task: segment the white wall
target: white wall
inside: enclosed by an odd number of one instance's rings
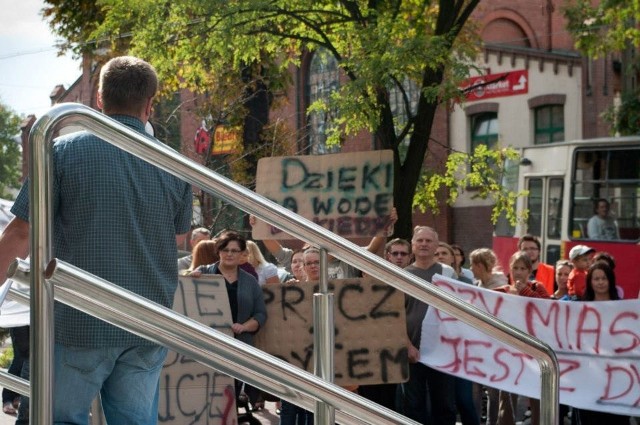
[[[493,98],[457,105],[453,108],[450,119],[451,148],[458,151],[469,152],[470,146],[470,121],[465,112],[466,107],[481,103],[498,103],[499,141],[500,146],[508,146],[519,148],[533,145],[534,135],[534,115],[528,104],[528,100],[542,95],[557,94],[565,95],[564,114],[565,140],[578,139],[582,137],[582,103],[581,99],[582,75],[580,66],[574,66],[570,76],[568,66],[564,64],[558,65],[558,72],[554,73],[553,64],[549,59],[545,62],[543,72],[540,71],[538,59],[530,58],[528,68],[524,58],[517,58],[512,66],[511,56],[504,54],[500,65],[496,54],[490,54],[486,63],[482,56],[477,65],[482,69],[488,69],[490,74],[497,74],[505,72],[528,69],[528,94]],[[469,196],[463,196],[456,202],[456,207],[491,205],[490,201],[471,200]]]

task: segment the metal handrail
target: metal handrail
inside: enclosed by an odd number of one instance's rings
[[[56,300],[157,343],[228,375],[232,376],[284,399],[313,411],[315,401],[320,401],[326,404],[340,406],[337,416],[340,423],[357,425],[374,423],[403,425],[409,423],[418,424],[397,413],[360,398],[355,394],[257,349],[221,332],[187,317],[58,259],[51,262],[46,272],[47,284],[55,286]],[[29,283],[28,262],[18,260],[12,264],[8,275],[17,282]],[[256,371],[271,369],[270,373],[261,376]]]
[[[85,106],[76,104],[61,104],[54,107],[36,122],[31,132],[30,170],[31,176],[30,192],[31,248],[31,313],[32,373],[31,402],[34,424],[47,424],[51,419],[52,394],[53,300],[53,288],[45,284],[44,270],[52,258],[51,184],[52,166],[51,162],[52,136],[58,125],[79,125],[104,140],[192,184],[216,195],[231,204],[298,238],[328,251],[335,257],[371,274],[402,291],[435,307],[537,359],[541,370],[541,424],[557,423],[558,411],[558,362],[552,349],[546,344],[434,286],[344,239],[232,181],[121,124],[116,121]]]

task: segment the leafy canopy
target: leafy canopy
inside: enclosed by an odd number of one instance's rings
[[[14,140],[15,136],[19,134],[20,128],[21,118],[0,102],[0,198],[13,199],[10,189],[15,189],[19,187],[19,180],[21,173],[21,152],[20,145]]]
[[[640,18],[640,0],[604,0],[596,2],[588,0],[567,1],[565,9],[565,15],[568,21],[568,28],[576,41],[576,47],[592,57],[599,57],[613,51],[622,51],[628,46],[640,46],[640,28],[637,23]]]
[[[337,111],[328,130],[329,143],[339,143],[346,136],[366,130],[374,134],[376,148],[393,150],[396,161],[394,194],[399,217],[396,235],[407,237],[411,230],[411,217],[414,195],[423,171],[423,162],[428,153],[429,136],[438,106],[460,97],[459,82],[466,77],[480,47],[474,24],[469,19],[479,0],[153,0],[97,0],[99,25],[83,27],[81,19],[74,21],[76,27],[89,31],[96,48],[110,47],[113,52],[127,52],[147,59],[156,67],[167,94],[185,88],[210,100],[209,114],[214,117],[225,117],[234,123],[245,111],[241,100],[247,75],[251,76],[249,83],[265,85],[273,95],[283,97],[290,85],[291,67],[300,66],[305,51],[323,51],[334,57],[343,75],[339,88],[327,100],[321,99],[311,105],[310,111],[326,110]],[[401,111],[395,110],[392,100],[393,93],[399,93]],[[86,34],[70,24],[65,34]],[[416,99],[407,89],[415,86]],[[445,186],[451,180],[440,180]]]

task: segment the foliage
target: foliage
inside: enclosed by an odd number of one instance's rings
[[[19,134],[21,118],[12,111],[0,103],[0,197],[10,199],[14,199],[9,190],[19,188],[19,179],[21,175],[21,150],[20,146],[13,138]]]
[[[472,155],[459,152],[449,153],[445,173],[431,173],[423,175],[413,204],[424,212],[429,207],[436,215],[439,211],[438,200],[443,189],[448,189],[448,203],[453,205],[460,195],[465,192],[473,192],[474,198],[491,199],[495,206],[492,213],[492,221],[495,225],[502,212],[510,223],[526,219],[526,211],[519,216],[515,212],[517,197],[528,195],[527,191],[513,192],[504,183],[507,176],[509,164],[517,163],[519,159],[519,154],[514,148],[504,148],[488,149],[486,145],[478,145]]]
[[[640,0],[604,0],[596,2],[589,0],[574,0],[566,2],[565,13],[568,23],[567,27],[574,37],[577,48],[592,57],[598,57],[613,51],[623,51],[628,45],[635,46],[640,45],[640,28],[637,21],[640,17]]]
[[[636,91],[623,94],[619,107],[613,106],[607,109],[603,115],[604,120],[612,124],[612,131],[622,136],[636,135],[640,134],[640,91]]]
[[[367,130],[373,134],[376,148],[393,150],[395,159],[394,196],[399,217],[395,236],[409,237],[412,227],[413,200],[428,149],[429,137],[437,108],[450,100],[460,98],[459,82],[467,76],[480,46],[474,24],[468,20],[480,0],[411,0],[397,1],[331,0],[143,0],[135,2],[116,0],[101,0],[96,6],[102,19],[88,39],[109,40],[114,52],[126,45],[131,53],[142,57],[154,64],[169,94],[185,88],[210,100],[211,113],[201,115],[216,121],[222,114],[232,123],[248,112],[242,97],[264,85],[272,95],[285,93],[291,82],[289,78],[291,66],[300,66],[305,53],[324,51],[335,58],[344,78],[328,100],[319,100],[306,112],[322,110],[337,111],[329,128],[328,143],[338,143],[346,137]],[[403,100],[401,107],[405,120],[398,120],[392,107],[392,91],[399,92]],[[76,20],[60,35],[71,34],[80,45],[83,38],[68,28],[82,27],[82,20]],[[417,98],[411,99],[407,84],[415,85]],[[82,31],[94,29],[90,25]]]
[[[6,369],[10,366],[14,356],[13,347],[9,346],[2,350],[0,354],[0,368],[2,368]]]

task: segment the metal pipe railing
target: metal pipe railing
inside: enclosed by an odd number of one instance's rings
[[[366,424],[418,424],[401,415],[362,398],[329,382],[227,335],[109,282],[61,260],[53,260],[46,271],[47,284],[55,286],[56,299],[81,311],[99,318],[191,358],[223,373],[237,378],[286,400],[311,410],[317,400],[339,408],[338,419],[341,423],[357,425]],[[22,270],[27,263],[18,259],[8,271],[15,281],[27,281],[25,273],[13,274],[17,263]],[[259,374],[260,370],[270,370],[266,375]],[[304,394],[313,394],[312,399]]]
[[[164,145],[158,143],[83,105],[61,104],[53,108],[35,123],[31,135],[31,182],[30,193],[32,229],[31,240],[31,263],[37,267],[37,273],[31,273],[32,302],[31,323],[34,328],[32,357],[33,362],[32,373],[38,373],[32,389],[32,411],[37,410],[35,419],[48,418],[43,423],[50,421],[51,390],[51,368],[53,290],[46,288],[42,274],[47,262],[51,260],[51,243],[50,172],[50,143],[52,132],[58,124],[81,126],[102,139],[205,190],[302,240],[329,251],[335,257],[371,274],[410,295],[426,302],[432,306],[465,322],[537,359],[541,370],[541,422],[548,425],[558,421],[558,362],[552,349],[546,344],[451,295],[371,253],[365,251],[356,245],[297,215],[277,204],[190,160]],[[34,334],[39,335],[39,341],[34,341]],[[36,352],[39,358],[33,359]]]

